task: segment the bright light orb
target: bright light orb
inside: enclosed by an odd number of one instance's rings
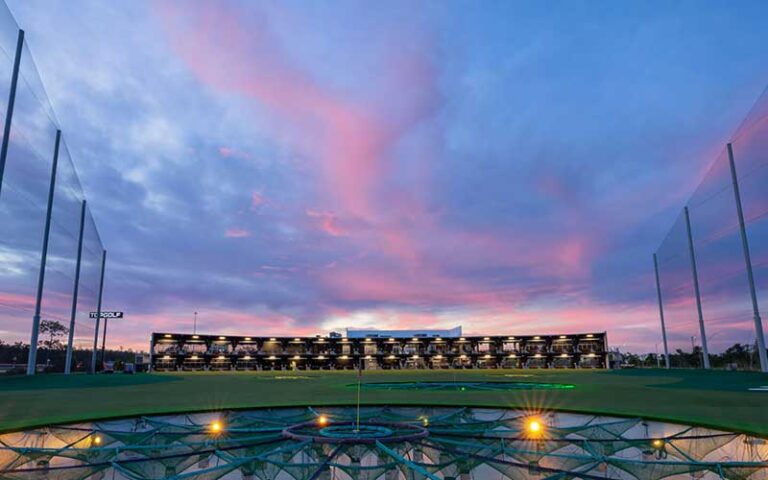
[[[541,423],[538,419],[532,419],[527,422],[526,427],[528,433],[533,436],[538,435],[542,433],[543,427]]]
[[[328,425],[329,421],[328,417],[325,415],[320,415],[317,419],[317,421],[318,425],[323,426],[324,426]]]
[[[216,434],[221,433],[223,429],[223,424],[219,421],[217,420],[211,423],[209,428],[211,433]]]
[[[654,439],[652,442],[652,446],[656,448],[661,448],[664,444],[663,440],[659,439]]]
[[[97,435],[93,437],[93,444],[97,446],[102,444],[102,437],[98,435]]]

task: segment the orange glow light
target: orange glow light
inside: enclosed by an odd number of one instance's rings
[[[325,415],[320,415],[317,419],[317,423],[321,426],[326,426],[329,422],[329,420],[327,416]]]
[[[210,424],[210,429],[211,433],[217,434],[222,432],[223,428],[223,426],[221,422],[217,420]]]
[[[530,436],[536,436],[540,435],[543,431],[543,425],[538,419],[534,418],[529,420],[526,424],[526,430]]]

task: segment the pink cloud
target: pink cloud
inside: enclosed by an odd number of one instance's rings
[[[251,209],[254,210],[258,209],[258,207],[266,203],[266,199],[263,194],[262,194],[258,192],[253,192],[251,196]]]
[[[311,209],[307,209],[305,212],[306,216],[319,221],[319,228],[330,236],[340,236],[344,235],[344,232],[339,225],[338,219],[334,213],[325,211]]]
[[[249,231],[243,229],[237,228],[230,228],[225,231],[225,237],[230,238],[243,238],[248,237],[251,235]]]

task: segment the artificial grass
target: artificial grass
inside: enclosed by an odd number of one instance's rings
[[[566,383],[576,385],[573,389],[543,390],[501,390],[481,391],[364,389],[361,400],[363,404],[396,405],[469,406],[566,410],[648,418],[746,432],[768,437],[768,393],[747,391],[751,387],[768,385],[768,375],[757,373],[654,369],[649,370],[600,371],[584,370],[502,370],[368,371],[363,373],[362,382],[494,381]],[[225,409],[240,409],[261,407],[351,405],[355,404],[357,373],[350,371],[301,371],[297,372],[226,372],[123,374],[88,376],[39,375],[34,377],[16,377],[0,378],[0,431],[10,431],[52,424],[130,416]]]

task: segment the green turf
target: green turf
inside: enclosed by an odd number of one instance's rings
[[[747,388],[768,385],[768,375],[757,373],[647,370],[605,371],[524,370],[372,371],[363,373],[363,382],[466,381],[502,381],[566,383],[576,385],[573,389],[549,390],[430,391],[426,390],[362,390],[363,404],[403,404],[505,407],[525,407],[539,409],[556,409],[642,417],[702,425],[768,436],[768,393],[748,392]],[[72,376],[46,375],[0,378],[0,432],[49,424],[124,416],[236,408],[316,405],[352,405],[356,398],[356,372],[302,372],[172,373],[126,375]]]

